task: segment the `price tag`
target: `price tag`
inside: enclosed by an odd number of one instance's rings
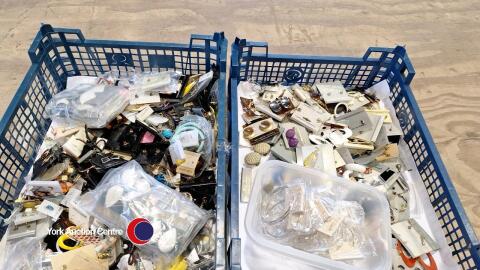
[[[63,208],[60,206],[54,203],[47,200],[43,200],[41,204],[39,205],[37,209],[39,212],[51,217],[52,217],[53,221],[59,220],[58,219],[59,217],[63,211]]]
[[[185,147],[197,147],[199,144],[198,131],[196,130],[191,130],[183,132],[182,131],[179,135],[179,138],[184,148]]]
[[[147,105],[143,110],[138,113],[137,112],[136,119],[142,121],[143,121],[155,112],[153,110],[150,106]]]
[[[182,174],[190,176],[194,176],[195,174],[195,170],[201,154],[189,151],[184,151],[185,153],[185,162],[178,166],[176,172]]]
[[[253,184],[253,172],[252,168],[247,167],[243,167],[242,169],[242,173],[241,192],[241,202],[245,202],[244,203],[248,202],[250,197],[251,191]]]
[[[60,204],[65,205],[63,206],[69,207],[74,203],[77,201],[81,194],[81,190],[77,189],[71,188],[66,195],[62,200]]]
[[[340,226],[343,220],[343,217],[339,216],[332,216],[319,228],[317,230],[329,236],[332,236],[337,230]]]
[[[173,162],[178,165],[179,164],[181,164],[185,159],[185,152],[181,143],[180,140],[175,140],[177,141],[172,142],[168,148],[172,161]]]

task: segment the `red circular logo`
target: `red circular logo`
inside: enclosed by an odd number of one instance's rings
[[[142,245],[146,244],[150,240],[153,235],[153,227],[149,221],[147,219],[143,218],[135,218],[128,224],[127,231],[127,235],[129,240],[133,243],[137,245]]]

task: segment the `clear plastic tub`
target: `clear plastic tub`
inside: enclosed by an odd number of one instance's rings
[[[263,163],[257,170],[247,210],[245,222],[245,228],[248,236],[253,243],[276,253],[280,256],[286,256],[300,263],[311,265],[318,269],[339,270],[362,270],[389,269],[391,265],[391,252],[392,248],[389,207],[386,199],[382,193],[369,186],[350,182],[335,176],[331,176],[316,170],[306,168],[278,161],[271,160]],[[348,262],[338,261],[294,248],[280,243],[268,235],[264,233],[260,213],[262,198],[265,190],[270,188],[274,185],[282,185],[296,181],[300,178],[309,181],[313,188],[336,187],[331,190],[341,190],[342,192],[334,196],[340,200],[353,201],[361,205],[365,213],[365,218],[362,230],[369,239],[375,251],[361,259],[352,260]]]

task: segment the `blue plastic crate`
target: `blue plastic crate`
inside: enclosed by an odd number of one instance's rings
[[[217,173],[217,240],[216,269],[224,269],[226,257],[225,240],[225,200],[226,154],[224,149],[226,132],[226,91],[226,73],[227,41],[222,32],[211,35],[191,35],[189,44],[102,40],[85,39],[81,31],[76,29],[53,28],[47,24],[41,26],[28,52],[32,63],[0,123],[0,236],[4,235],[6,227],[2,220],[10,215],[13,201],[25,183],[23,179],[31,167],[43,138],[51,123],[44,115],[44,109],[51,97],[65,88],[67,77],[79,75],[96,76],[112,69],[126,71],[132,67],[144,71],[178,70],[187,75],[208,72],[212,64],[216,64],[220,70],[218,103]]]
[[[452,253],[454,259],[462,269],[477,269],[480,265],[479,242],[470,224],[450,178],[437,150],[410,87],[415,72],[404,48],[399,46],[395,48],[369,48],[363,57],[341,57],[269,54],[267,42],[251,42],[237,38],[232,46],[229,86],[229,105],[230,111],[229,136],[232,146],[230,155],[229,170],[232,174],[227,184],[231,191],[227,201],[229,238],[227,250],[230,269],[240,269],[241,248],[239,234],[239,182],[238,175],[239,167],[238,152],[239,138],[237,130],[238,121],[237,88],[239,82],[249,79],[261,83],[286,81],[290,83],[309,84],[337,80],[341,80],[345,86],[367,87],[386,78],[392,90],[392,100],[407,143],[413,156]]]

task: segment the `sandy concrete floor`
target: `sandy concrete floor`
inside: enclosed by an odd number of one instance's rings
[[[138,2],[122,0],[74,1],[1,0],[0,5],[0,54],[2,58],[0,66],[0,115],[4,111],[30,64],[27,51],[41,21],[56,26],[81,28],[86,38],[188,42],[190,33],[211,33],[215,31],[224,31],[231,42],[235,36],[269,42],[271,52],[320,54],[359,56],[370,46],[393,46],[397,44],[406,45],[417,74],[413,82],[413,90],[470,219],[478,234],[480,230],[480,185],[476,184],[480,169],[480,93],[477,82],[480,72],[480,1],[468,0],[446,1],[392,0],[349,0],[340,2],[334,0],[312,1],[244,1],[222,0],[190,1],[152,1]]]

